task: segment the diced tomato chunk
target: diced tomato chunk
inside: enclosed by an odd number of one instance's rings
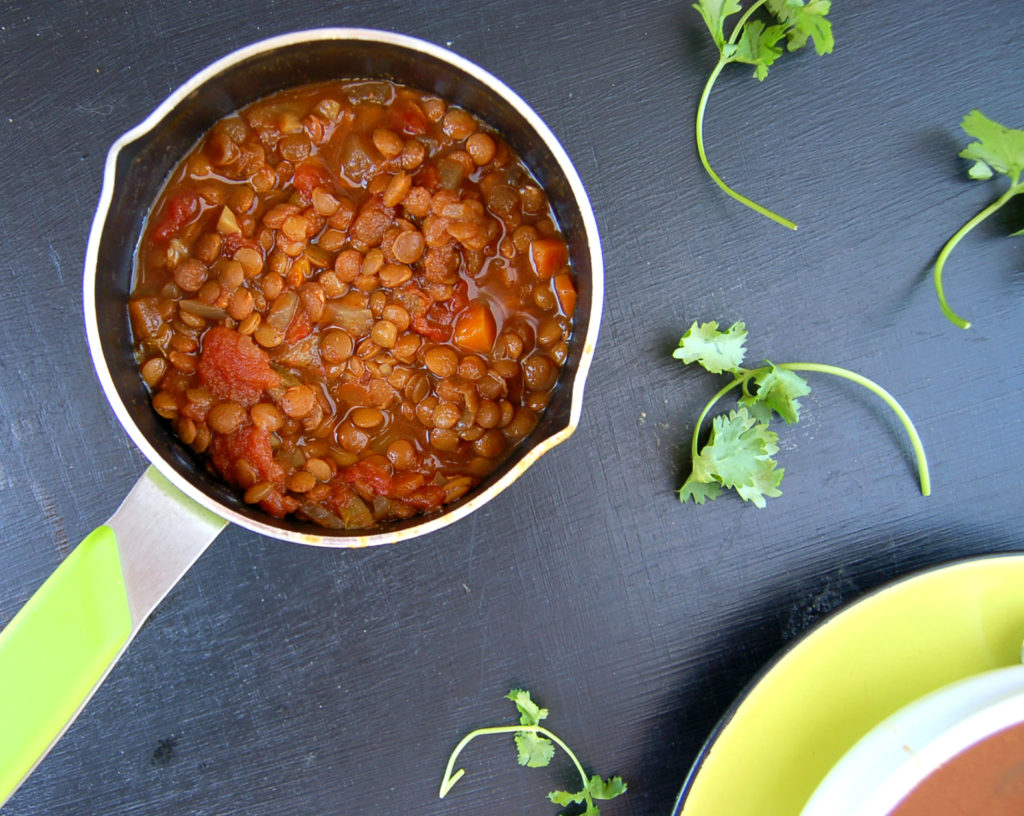
[[[329,177],[326,169],[313,162],[306,161],[296,165],[292,179],[292,185],[300,192],[307,202],[311,200],[313,190],[318,186],[323,186]]]
[[[204,335],[198,366],[199,379],[217,399],[234,401],[244,405],[250,405],[258,401],[265,390],[280,385],[280,376],[270,368],[268,354],[253,342],[250,337],[225,327],[215,326]]]
[[[159,241],[167,241],[177,233],[198,214],[199,210],[198,196],[192,190],[182,190],[168,200],[158,221],[151,232],[153,239]]]
[[[397,498],[402,499],[410,495],[425,484],[426,478],[424,474],[413,471],[407,471],[394,475],[393,482],[392,495]]]
[[[430,304],[423,313],[413,312],[410,328],[420,335],[436,342],[445,342],[451,339],[456,315],[465,309],[469,303],[468,296],[468,285],[465,280],[460,280],[454,287],[454,291],[452,297],[444,301],[436,301]]]
[[[468,289],[468,284],[465,279],[461,279],[454,285],[454,292],[452,298],[447,301],[447,308],[454,314],[459,312],[466,308],[469,304]]]
[[[225,479],[234,484],[240,484],[239,462],[244,459],[257,473],[260,481],[271,482],[279,491],[284,489],[285,470],[274,459],[270,432],[258,426],[246,425],[227,435],[214,434],[209,447],[212,464]]]
[[[423,135],[427,133],[428,127],[427,118],[420,106],[409,99],[391,108],[389,119],[390,128],[408,135]]]
[[[435,342],[444,342],[450,339],[452,332],[452,327],[448,325],[436,323],[429,319],[426,314],[420,314],[413,317],[410,324],[410,328],[418,334],[426,338]]]
[[[285,342],[289,344],[297,343],[310,335],[313,331],[315,327],[313,323],[304,310],[300,308],[296,312],[285,334]]]
[[[434,509],[440,507],[444,502],[444,490],[440,486],[434,485],[424,485],[403,498],[404,501],[422,510]]]
[[[300,504],[294,497],[272,490],[264,499],[259,502],[260,507],[269,514],[278,518],[282,518],[299,509]]]
[[[249,247],[258,251],[262,257],[263,252],[262,248],[256,240],[252,238],[246,238],[239,232],[230,232],[223,236],[223,242],[224,254],[229,257],[233,257],[235,253],[242,247]]]
[[[413,185],[425,188],[431,192],[436,192],[440,187],[440,176],[439,172],[433,164],[425,166],[416,173],[413,178]]]
[[[343,481],[350,484],[358,484],[368,487],[373,494],[381,496],[389,496],[393,488],[392,476],[384,469],[370,462],[364,460],[343,468],[339,472]]]

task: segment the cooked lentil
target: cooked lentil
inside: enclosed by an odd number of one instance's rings
[[[341,81],[298,88],[266,98],[220,121],[179,164],[154,207],[137,255],[136,282],[129,309],[141,376],[151,391],[154,410],[248,502],[279,518],[291,514],[332,529],[361,529],[440,508],[466,494],[533,430],[556,385],[572,330],[569,255],[541,188],[501,137],[469,112],[411,88],[380,81]]]

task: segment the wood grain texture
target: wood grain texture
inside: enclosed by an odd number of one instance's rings
[[[68,0],[57,15],[34,2],[0,1],[0,190],[0,506],[4,527],[0,625],[9,619],[74,544],[111,513],[145,466],[111,415],[93,375],[82,328],[80,270],[107,147],[191,74],[237,46],[289,30],[328,25],[386,27],[448,46],[503,78],[545,118],[575,161],[597,211],[607,263],[606,315],[578,432],[489,505],[442,533],[376,551],[331,552],[285,544],[229,528],[161,605],[79,720],[3,811],[5,816],[186,814],[553,813],[544,793],[572,779],[563,759],[547,770],[520,769],[504,740],[475,742],[463,758],[468,775],[443,802],[435,794],[450,748],[473,727],[512,720],[506,690],[524,684],[553,712],[549,721],[595,772],[622,774],[631,791],[601,809],[610,816],[667,814],[700,744],[735,696],[778,649],[826,613],[899,575],[956,557],[1021,548],[1024,518],[1020,397],[1024,390],[1024,290],[1019,207],[965,239],[947,265],[947,294],[975,326],[966,334],[947,324],[938,311],[928,269],[946,238],[997,194],[998,183],[969,182],[956,154],[966,141],[957,124],[971,108],[1024,128],[1018,69],[1024,11],[1017,0],[833,3],[836,53],[785,55],[762,84],[741,68],[724,72],[711,97],[706,125],[707,153],[723,179],[801,224],[793,235],[726,199],[701,171],[691,137],[696,101],[715,56],[690,3],[460,0],[452,3],[280,0],[215,4]],[[673,361],[669,352],[692,320],[747,321],[751,359],[808,359],[850,367],[892,389],[916,421],[930,456],[935,494],[921,499],[903,432],[876,400],[846,383],[814,377],[800,425],[781,431],[785,495],[761,511],[729,497],[703,507],[678,505],[673,492],[686,471],[691,423],[717,385],[714,378]]]

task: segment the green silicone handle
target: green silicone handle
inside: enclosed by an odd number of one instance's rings
[[[114,530],[103,525],[81,542],[0,633],[0,805],[9,797],[66,727],[116,660],[132,634],[132,623]]]

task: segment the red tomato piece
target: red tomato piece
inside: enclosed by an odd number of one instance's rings
[[[224,254],[229,257],[233,257],[234,253],[243,246],[251,248],[256,250],[263,254],[262,248],[258,242],[251,238],[247,238],[238,233],[231,232],[223,236],[223,240]]]
[[[326,169],[311,161],[304,161],[295,167],[291,183],[301,194],[305,199],[307,203],[311,200],[313,190],[318,186],[324,186],[328,178]]]
[[[151,234],[156,241],[167,241],[177,233],[198,214],[199,210],[198,196],[191,190],[182,190],[167,201],[160,218],[154,227]]]
[[[420,314],[413,317],[410,324],[410,328],[419,335],[435,342],[445,342],[450,339],[452,332],[452,326],[434,322],[425,314]]]
[[[428,130],[428,120],[420,106],[411,100],[407,100],[391,108],[389,119],[390,129],[410,135],[425,135]]]
[[[213,434],[209,448],[212,463],[225,479],[234,484],[239,484],[238,463],[243,459],[257,471],[260,481],[268,481],[280,490],[284,489],[285,471],[274,459],[270,432],[255,425],[246,425],[227,435]]]
[[[439,172],[433,164],[425,166],[416,173],[413,178],[413,185],[425,188],[431,192],[436,192],[440,187],[440,176]]]
[[[425,485],[412,492],[411,494],[403,498],[402,500],[422,510],[428,510],[440,507],[444,502],[444,490],[440,486],[434,485]]]
[[[253,342],[251,338],[232,329],[216,326],[208,331],[204,337],[198,365],[199,379],[217,399],[236,401],[244,406],[257,402],[265,390],[280,385],[280,376],[270,368],[268,354]]]
[[[300,503],[294,498],[274,490],[269,493],[264,499],[259,502],[259,506],[267,513],[278,518],[282,518],[299,509]]]
[[[393,481],[391,475],[384,469],[370,462],[364,460],[343,468],[339,472],[344,482],[351,484],[358,484],[369,488],[371,493],[381,496],[389,496],[393,488]]]
[[[452,336],[456,315],[468,306],[468,285],[464,280],[460,280],[454,287],[453,297],[445,301],[436,301],[430,304],[424,313],[414,313],[410,326],[418,334],[436,342],[447,342]]]
[[[392,495],[397,498],[402,499],[410,495],[425,484],[426,478],[424,474],[413,471],[407,471],[396,474],[393,478],[393,484]]]
[[[313,331],[315,327],[313,323],[304,310],[300,307],[296,312],[285,334],[285,342],[289,344],[297,343],[310,335]]]

